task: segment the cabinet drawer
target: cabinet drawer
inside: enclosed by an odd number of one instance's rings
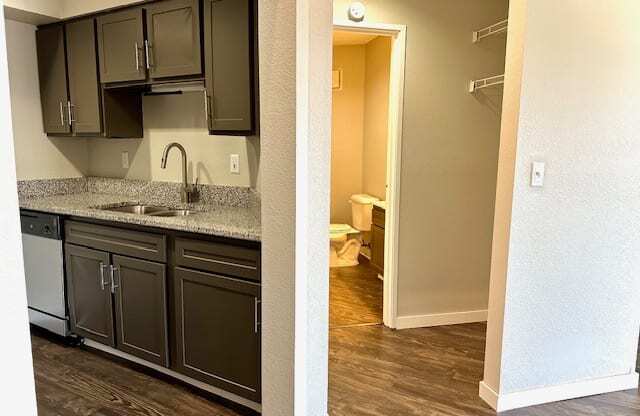
[[[373,208],[372,215],[372,219],[373,225],[375,225],[382,228],[385,228],[385,211],[382,209],[375,206]]]
[[[71,243],[102,250],[117,254],[122,254],[132,257],[139,258],[161,262],[166,262],[166,237],[161,235],[92,224],[73,221],[65,221],[65,241]]]
[[[180,238],[175,239],[175,259],[176,265],[190,268],[203,270],[225,275],[260,281],[260,254],[258,250],[233,245]]]

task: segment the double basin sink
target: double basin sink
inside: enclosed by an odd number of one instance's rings
[[[173,209],[168,207],[136,204],[129,205],[101,208],[103,210],[133,214],[160,217],[181,217],[194,214],[196,211],[185,209]]]

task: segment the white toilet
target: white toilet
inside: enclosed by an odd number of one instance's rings
[[[379,199],[365,194],[357,194],[351,196],[350,201],[352,208],[352,220],[353,226],[346,224],[330,224],[330,267],[346,267],[355,266],[359,264],[358,258],[362,244],[362,238],[361,233],[370,231],[372,223],[372,213],[373,203]]]

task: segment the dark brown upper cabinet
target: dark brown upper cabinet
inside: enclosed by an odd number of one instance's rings
[[[200,9],[198,0],[168,0],[103,15],[97,18],[100,71],[102,83],[111,83],[145,81],[198,75],[202,74],[200,31]]]
[[[47,134],[69,134],[71,130],[67,109],[68,103],[68,92],[64,34],[64,25],[54,25],[38,29],[36,33],[39,79],[44,129]]]
[[[75,134],[99,134],[102,130],[100,87],[98,78],[94,20],[90,18],[69,23],[65,25],[66,33],[67,56],[69,91],[68,116]]]
[[[143,8],[135,8],[103,15],[97,18],[98,44],[101,82],[105,83],[146,80],[146,63],[144,51],[143,14]]]
[[[238,134],[251,134],[255,129],[255,102],[254,67],[255,57],[254,0],[205,0],[204,7],[205,70],[207,97],[206,107],[209,130],[215,133]]]
[[[195,0],[171,0],[151,4],[145,7],[146,17],[147,39],[145,45],[145,58],[151,79],[196,75],[202,74],[200,31],[200,19],[199,2]]]

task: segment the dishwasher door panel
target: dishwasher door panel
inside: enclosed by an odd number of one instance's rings
[[[28,306],[39,311],[64,319],[66,316],[62,241],[23,233],[22,237]]]

